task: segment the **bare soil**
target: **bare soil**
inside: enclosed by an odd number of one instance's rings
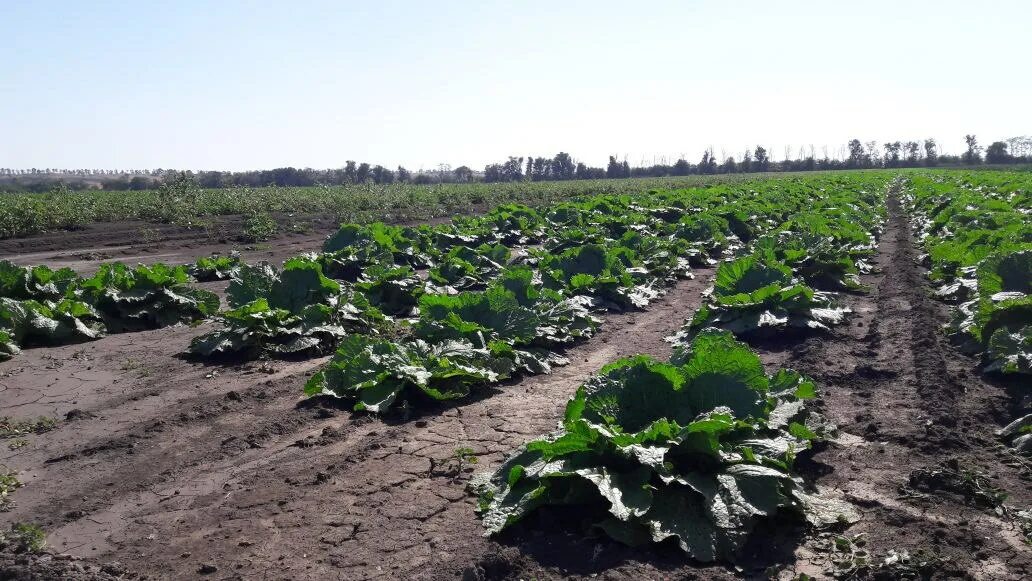
[[[459,404],[421,407],[410,417],[373,417],[300,397],[303,383],[325,360],[257,362],[231,367],[203,365],[176,357],[209,324],[114,336],[82,345],[29,350],[0,366],[1,415],[59,417],[56,430],[28,437],[31,444],[13,451],[0,446],[0,463],[18,471],[25,486],[15,493],[16,508],[0,515],[0,523],[33,522],[47,530],[51,553],[33,557],[0,555],[0,578],[29,578],[406,579],[449,580],[557,578],[653,579],[790,578],[800,572],[824,579],[830,556],[820,536],[808,535],[799,523],[777,522],[756,535],[740,569],[692,564],[671,545],[634,549],[572,532],[564,512],[546,510],[499,539],[485,539],[465,486],[473,467],[453,460],[456,448],[473,448],[478,470],[491,469],[514,447],[555,427],[568,397],[587,376],[618,356],[640,353],[666,358],[671,348],[665,341],[697,307],[712,272],[698,271],[696,279],[679,283],[647,311],[609,315],[599,336],[569,351],[571,365],[492,389]],[[893,199],[874,273],[862,277],[871,292],[844,297],[856,313],[849,326],[827,335],[759,345],[767,366],[792,366],[812,376],[822,388],[822,410],[841,427],[841,437],[799,460],[807,484],[857,505],[862,516],[845,534],[866,533],[869,551],[879,558],[891,550],[925,551],[938,557],[927,575],[933,578],[1019,579],[1032,577],[1032,554],[1007,510],[982,507],[953,492],[908,490],[911,472],[949,460],[985,473],[994,486],[1009,494],[1008,507],[1032,507],[1029,465],[1000,447],[991,432],[1018,413],[1014,386],[989,383],[977,372],[975,361],[952,350],[939,332],[948,310],[930,298],[905,218]],[[189,260],[208,249],[179,248]]]
[[[80,230],[55,232],[22,238],[0,240],[0,257],[22,265],[44,264],[52,268],[70,267],[82,274],[91,274],[100,262],[119,261],[130,264],[163,262],[170,264],[186,264],[213,253],[227,254],[234,250],[240,251],[243,258],[251,262],[262,260],[276,263],[304,252],[317,250],[328,235],[335,231],[339,225],[327,220],[310,220],[303,232],[280,231],[273,239],[260,242],[248,242],[243,234],[243,220],[239,217],[222,217],[209,229],[195,228],[139,222],[97,223]]]
[[[871,292],[846,299],[856,313],[849,326],[828,337],[814,337],[789,345],[767,346],[764,360],[798,369],[816,379],[821,387],[824,413],[840,427],[842,435],[819,451],[802,467],[809,481],[861,508],[862,519],[846,531],[848,535],[864,534],[869,552],[882,560],[890,550],[926,553],[935,557],[936,564],[925,572],[932,578],[1026,579],[1032,576],[1032,548],[1023,539],[1018,526],[1004,509],[997,511],[949,490],[914,490],[909,477],[918,469],[935,468],[945,461],[985,475],[994,487],[1009,495],[1006,505],[1022,510],[1032,506],[1032,473],[1027,462],[1000,445],[992,432],[1018,414],[1014,385],[991,383],[977,371],[977,360],[959,353],[948,344],[941,327],[948,319],[948,307],[931,298],[906,217],[894,198],[889,199],[889,221],[880,243],[876,272],[863,278]],[[800,547],[790,571],[822,577],[829,556],[818,551],[813,540]]]

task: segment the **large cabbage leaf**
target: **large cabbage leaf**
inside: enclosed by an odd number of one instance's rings
[[[189,322],[215,314],[219,306],[218,296],[211,292],[188,286],[189,275],[185,267],[160,264],[142,265],[131,268],[121,263],[103,264],[95,275],[78,283],[76,289],[83,301],[95,307],[103,319],[108,331],[119,332],[158,328],[181,322]]]
[[[620,542],[633,545],[674,539],[684,552],[700,561],[735,560],[758,521],[786,513],[802,513],[809,502],[790,470],[795,454],[809,447],[817,422],[804,404],[816,393],[812,383],[789,370],[766,376],[755,355],[726,332],[705,331],[678,356],[679,364],[658,362],[643,356],[610,363],[578,390],[567,406],[561,430],[522,446],[495,471],[478,475],[471,486],[480,494],[479,510],[488,535],[497,533],[524,519],[529,513],[550,505],[575,505],[591,526]]]

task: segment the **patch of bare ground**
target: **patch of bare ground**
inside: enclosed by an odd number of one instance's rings
[[[82,274],[92,274],[101,262],[120,261],[128,264],[161,262],[169,264],[193,263],[198,257],[239,251],[247,263],[263,260],[276,264],[284,260],[321,247],[323,241],[339,227],[339,222],[329,215],[288,216],[278,214],[274,216],[280,228],[268,241],[248,242],[243,216],[222,216],[212,218],[206,227],[188,227],[171,224],[159,224],[137,221],[91,224],[77,230],[65,230],[0,240],[0,258],[22,265],[44,264],[52,268],[69,267]],[[451,215],[421,220],[391,221],[400,225],[435,224],[449,222]],[[472,206],[468,211],[473,213],[486,210],[480,206]]]
[[[1029,466],[999,445],[992,432],[1014,415],[1015,400],[1005,387],[990,382],[977,371],[977,360],[960,354],[948,344],[941,328],[948,318],[948,307],[931,298],[924,269],[919,265],[916,247],[905,215],[895,196],[890,193],[888,222],[880,243],[875,272],[863,278],[871,292],[848,296],[845,301],[857,312],[849,326],[826,336],[788,344],[765,346],[764,361],[793,367],[813,377],[823,389],[823,412],[842,429],[842,437],[822,448],[801,466],[810,482],[858,506],[863,518],[845,532],[849,535],[864,534],[868,550],[878,562],[892,550],[931,555],[931,565],[921,572],[931,578],[1026,579],[1032,576],[1032,552],[1005,507],[997,510],[949,487],[915,487],[910,475],[938,468],[944,462],[978,477],[981,486],[1008,494],[1006,505],[1017,509],[1032,506]],[[805,573],[820,578],[827,574],[829,556],[816,539],[802,545],[785,574]]]
[[[175,357],[203,329],[184,327],[116,336],[77,346],[29,350],[0,367],[6,414],[66,416],[53,432],[31,437],[30,445],[14,451],[0,450],[0,461],[19,472],[25,486],[16,493],[14,510],[0,515],[2,523],[33,521],[47,531],[52,551],[86,556],[89,563],[118,563],[139,574],[175,580],[209,574],[217,578],[350,579],[385,578],[456,579],[471,575],[549,578],[605,570],[614,577],[641,578],[658,574],[649,553],[626,552],[614,563],[612,545],[569,545],[559,561],[538,550],[523,551],[511,538],[500,543],[484,538],[465,487],[470,467],[453,459],[458,448],[473,448],[480,469],[490,469],[519,444],[555,428],[568,398],[586,377],[619,356],[643,353],[668,358],[671,346],[664,341],[697,306],[710,273],[701,270],[697,279],[679,282],[647,311],[609,315],[597,337],[568,351],[571,363],[552,372],[485,390],[477,398],[459,403],[419,408],[410,418],[376,418],[300,399],[303,382],[325,361],[251,363],[234,367],[208,366]]]

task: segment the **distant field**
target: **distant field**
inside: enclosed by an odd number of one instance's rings
[[[735,182],[763,177],[785,178],[802,175],[816,175],[824,172],[716,175],[659,178],[536,182],[419,185],[408,184],[335,186],[290,188],[286,187],[213,189],[189,188],[137,191],[58,191],[38,194],[28,193],[0,193],[0,239],[15,238],[59,230],[77,230],[96,223],[140,222],[201,228],[222,227],[217,217],[242,216],[252,219],[243,228],[252,230],[252,238],[271,238],[269,229],[304,227],[290,222],[400,222],[476,212],[507,203],[520,203],[536,206],[587,194],[633,194],[654,189],[673,189],[722,182]]]

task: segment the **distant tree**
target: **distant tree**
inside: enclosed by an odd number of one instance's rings
[[[938,163],[938,154],[936,141],[932,138],[924,139],[925,161],[926,166],[936,166]]]
[[[145,177],[137,176],[130,179],[128,183],[128,190],[145,190],[153,187],[153,182]],[[214,188],[219,186],[210,186]],[[208,172],[211,173],[218,173],[216,172]],[[201,187],[208,187],[204,186]]]
[[[604,179],[606,176],[606,170],[600,168],[590,167],[583,163],[578,163],[576,167],[576,179],[580,180],[589,179]]]
[[[355,183],[357,180],[357,166],[355,161],[349,160],[346,163],[344,170],[344,178],[347,183]]]
[[[987,163],[995,164],[1002,163],[1007,163],[1012,161],[1012,157],[1009,153],[1007,143],[1000,141],[995,141],[986,148],[986,153],[985,158]]]
[[[967,145],[967,149],[962,156],[962,161],[966,164],[976,164],[981,163],[981,148],[977,143],[977,139],[975,135],[968,134],[970,135],[965,135],[965,141]]]
[[[876,141],[868,141],[866,145],[867,158],[864,160],[866,163],[865,167],[872,167],[882,165],[884,161],[881,156]]]
[[[506,162],[502,166],[502,180],[511,182],[515,181],[519,181],[523,179],[523,157],[516,157],[510,156]]]
[[[224,181],[222,172],[214,171],[203,171],[198,173],[197,179],[200,186],[206,188],[220,188],[225,186],[226,182]]]
[[[920,148],[920,144],[915,141],[906,141],[903,145],[903,151],[905,155],[904,160],[906,165],[910,167],[915,167],[919,164]]]
[[[499,164],[489,164],[485,166],[483,178],[484,182],[489,183],[494,183],[502,181],[502,166]]]
[[[371,173],[373,181],[378,184],[392,184],[395,178],[394,173],[380,165],[377,165],[372,168]]]
[[[893,167],[891,168],[899,167],[900,163],[900,155],[901,143],[897,141],[895,142],[890,142],[883,145],[885,149],[885,156],[884,163],[885,167]]]
[[[609,156],[608,164],[606,170],[606,178],[614,179],[621,177],[622,171],[621,164],[617,161],[615,156]]]
[[[1008,147],[1009,154],[1015,158],[1030,158],[1025,161],[1032,161],[1032,136],[1017,136],[1006,140]]]
[[[456,181],[466,183],[473,181],[473,171],[467,166],[463,165],[453,170]]]
[[[551,165],[551,171],[553,179],[562,180],[574,179],[576,172],[576,167],[571,156],[568,153],[560,152],[553,159]]]
[[[747,149],[743,154],[741,162],[739,164],[738,168],[740,172],[745,173],[750,172],[752,168],[752,153]]]
[[[627,178],[631,177],[631,172],[629,164],[625,159],[620,165],[621,169],[620,173],[620,177]]]
[[[532,156],[528,156],[527,158],[526,170],[523,176],[527,179],[532,179],[533,171],[534,158]]]
[[[405,183],[411,181],[411,172],[402,166],[399,165],[396,171],[396,177],[398,182]]]
[[[676,176],[686,176],[690,174],[691,170],[691,166],[689,162],[682,158],[679,158],[672,167],[672,174]]]
[[[711,149],[705,150],[699,165],[699,171],[703,174],[714,174],[718,171],[716,159]]]
[[[368,163],[363,162],[357,167],[355,175],[355,179],[357,183],[364,183],[370,180],[370,172],[371,168]]]
[[[729,155],[724,162],[721,167],[721,172],[728,174],[736,173],[737,169],[737,165],[733,157]]]
[[[757,146],[754,151],[755,169],[760,172],[764,172],[768,171],[770,163],[769,157],[766,149],[761,146]]]
[[[870,163],[870,158],[869,154],[865,152],[863,145],[857,138],[849,141],[847,145],[849,153],[846,162],[846,167],[851,169],[858,168],[869,167]]]

